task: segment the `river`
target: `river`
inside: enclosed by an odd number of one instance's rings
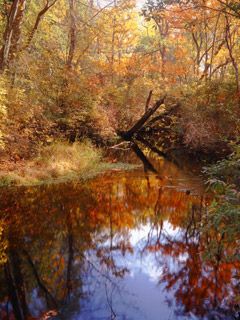
[[[239,263],[226,260],[226,253],[234,248],[235,242],[225,247],[216,230],[206,231],[204,227],[206,223],[212,196],[206,193],[204,184],[197,168],[183,161],[170,161],[160,157],[148,155],[149,163],[144,165],[131,153],[127,157],[130,162],[138,163],[138,167],[130,171],[112,171],[88,181],[45,185],[31,187],[5,188],[0,190],[0,295],[1,319],[53,319],[86,320],[115,319],[142,320],[233,319],[233,302],[239,291]]]

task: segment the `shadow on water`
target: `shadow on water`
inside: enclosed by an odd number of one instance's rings
[[[95,319],[164,319],[234,319],[232,310],[234,301],[239,292],[239,262],[225,258],[237,250],[237,239],[233,239],[231,244],[225,243],[216,230],[205,231],[204,226],[209,214],[208,205],[211,200],[205,193],[200,179],[193,174],[186,172],[167,160],[152,158],[150,161],[136,145],[133,151],[138,154],[144,165],[144,170],[140,169],[129,172],[114,172],[106,174],[86,183],[75,183],[3,189],[0,194],[0,293],[1,319],[78,319],[82,320]],[[214,242],[214,251],[209,255]]]

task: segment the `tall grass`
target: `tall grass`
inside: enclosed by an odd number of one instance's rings
[[[11,172],[1,172],[0,177],[0,185],[5,185],[14,184],[23,185],[36,184],[45,182],[62,181],[81,178],[84,179],[95,175],[107,169],[111,168],[111,164],[104,163],[102,160],[102,155],[100,150],[95,147],[87,140],[79,143],[70,144],[66,142],[56,142],[51,145],[44,148],[40,153],[39,157],[18,167]]]
[[[58,142],[51,145],[43,149],[40,155],[39,159],[36,160],[34,164],[39,167],[43,169],[48,176],[56,177],[65,175],[71,173],[83,173],[91,169],[91,170],[95,168],[100,164],[102,157],[101,152],[97,149],[86,139],[83,143],[75,143],[71,145],[67,143],[62,143]]]

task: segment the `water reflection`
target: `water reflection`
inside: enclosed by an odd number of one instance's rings
[[[171,163],[161,160],[156,164],[158,174],[149,174],[139,171],[108,174],[85,184],[76,183],[1,190],[0,201],[0,231],[1,242],[0,247],[1,270],[0,282],[1,319],[45,319],[49,318],[64,319],[152,319],[234,319],[232,313],[233,308],[232,304],[239,292],[239,263],[226,258],[229,253],[233,254],[237,248],[237,239],[233,239],[231,244],[225,242],[216,230],[206,233],[202,227],[206,221],[208,199],[204,194],[199,180],[186,174]],[[217,244],[211,259],[204,260],[204,255],[213,242]]]

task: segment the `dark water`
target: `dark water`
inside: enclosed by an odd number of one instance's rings
[[[239,293],[239,263],[225,258],[238,247],[235,239],[226,245],[216,229],[205,231],[211,196],[206,194],[201,179],[185,165],[181,168],[175,164],[160,158],[151,160],[155,170],[144,172],[143,168],[126,172],[111,172],[86,183],[73,183],[5,189],[0,190],[0,293],[1,319],[77,319],[81,320],[108,319],[158,320],[189,319],[233,319],[235,300]]]

